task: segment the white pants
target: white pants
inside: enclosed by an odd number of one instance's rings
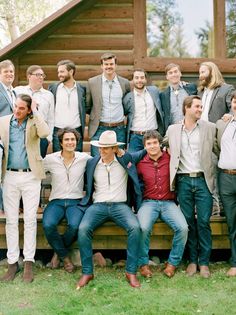
[[[20,254],[19,243],[19,205],[20,199],[22,196],[24,208],[23,219],[24,217],[24,242],[23,249],[24,261],[30,261],[34,262],[34,258],[36,249],[37,217],[37,211],[39,203],[41,183],[40,179],[36,179],[32,172],[21,172],[7,171],[3,183],[3,198],[6,217],[6,227],[7,253],[8,263],[13,264],[17,262]]]

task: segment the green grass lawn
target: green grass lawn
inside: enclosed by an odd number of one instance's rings
[[[179,269],[174,278],[170,279],[166,278],[158,269],[154,269],[154,276],[150,281],[140,277],[142,286],[141,289],[134,289],[129,286],[124,277],[124,270],[117,270],[113,268],[96,268],[95,273],[95,279],[88,286],[77,291],[75,289],[76,282],[80,276],[82,270],[77,270],[73,275],[66,273],[63,269],[54,271],[44,268],[35,268],[35,281],[31,284],[25,284],[21,281],[22,273],[18,274],[15,280],[11,283],[4,284],[0,283],[0,315],[13,315],[17,314],[24,315],[52,315],[66,314],[95,315],[111,315],[115,314],[124,315],[142,315],[171,315],[175,314],[188,315],[194,314],[221,315],[232,315],[236,314],[236,305],[235,301],[236,289],[236,278],[227,278],[225,274],[229,266],[225,264],[216,264],[211,265],[212,275],[211,279],[203,279],[198,275],[191,278],[186,277],[183,268]],[[0,266],[0,276],[4,273],[6,268]]]

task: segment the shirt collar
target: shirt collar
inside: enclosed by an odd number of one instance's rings
[[[171,85],[170,86],[171,91],[173,91],[183,89],[183,83],[180,81],[178,85],[177,89],[173,89],[175,88]]]
[[[181,123],[182,125],[182,130],[186,130],[184,121],[183,119]],[[199,126],[199,121],[198,119],[193,129],[191,130],[193,130],[197,127]]]
[[[58,89],[59,88],[71,89],[71,90],[75,88],[76,88],[76,81],[74,81],[74,84],[72,88],[70,88],[66,87],[64,83],[62,82],[58,85]]]
[[[27,87],[27,88],[32,94],[36,92],[42,92],[43,88],[42,86],[40,89],[36,90],[32,90],[32,87],[31,89],[30,85],[25,86]]]
[[[1,83],[6,91],[11,90],[9,91],[13,91],[13,89],[12,85],[10,86],[6,86],[2,81]]]
[[[114,156],[114,160],[109,163],[113,163],[114,161],[117,162],[119,161],[117,160],[116,156]],[[101,157],[98,163],[99,164],[103,164],[104,165],[104,163],[103,163]]]
[[[117,83],[118,81],[117,75],[115,75],[115,76],[112,80],[108,80],[105,76],[103,72],[102,77],[102,83],[111,81]]]
[[[138,96],[146,94],[148,92],[146,87],[143,88],[145,89],[141,92],[140,92],[134,88],[134,90],[133,91],[135,96]]]

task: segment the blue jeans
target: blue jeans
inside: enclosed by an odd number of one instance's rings
[[[110,220],[114,221],[118,225],[125,229],[128,235],[127,253],[127,257],[126,270],[128,273],[135,274],[137,270],[137,266],[138,254],[140,238],[140,227],[138,221],[136,217],[132,211],[126,203],[119,202],[115,203],[109,203],[104,202],[100,203],[95,203],[89,207],[86,211],[79,227],[78,240],[80,250],[82,265],[82,274],[93,274],[93,256],[92,243],[93,231],[107,221]]]
[[[40,141],[40,150],[42,158],[44,158],[46,156],[49,143],[47,139],[48,138],[41,138]]]
[[[3,199],[2,192],[1,183],[0,185],[0,209],[3,210],[4,209],[3,204]]]
[[[128,151],[129,152],[136,152],[143,149],[144,148],[143,141],[143,135],[134,134],[130,134],[129,140]]]
[[[53,146],[53,152],[56,152],[61,151],[62,147],[61,149],[60,143],[58,137],[58,131],[61,129],[57,127],[54,127],[53,134],[53,140],[52,138]],[[80,139],[78,143],[77,144],[76,151],[78,151],[82,152],[83,150],[83,143],[82,128],[80,127],[76,128],[75,128],[80,135]]]
[[[103,126],[99,126],[96,132],[92,138],[90,139],[93,140],[99,140],[100,135],[105,131],[107,130],[111,130],[116,132],[117,137],[117,141],[120,142],[126,143],[126,128],[125,126],[109,127]],[[99,152],[98,147],[92,146],[91,144],[91,154],[94,158],[94,156],[99,154]],[[120,146],[123,148],[124,148],[124,146]]]
[[[50,245],[58,255],[62,259],[68,255],[70,245],[75,241],[77,237],[78,229],[79,225],[84,213],[77,205],[80,199],[55,199],[50,201],[44,211],[43,216],[43,228],[47,239]],[[65,218],[67,222],[67,228],[64,234],[60,235],[57,229],[57,225]]]
[[[149,260],[148,252],[149,252],[150,237],[152,230],[154,224],[159,217],[162,220],[169,226],[173,229],[174,235],[171,252],[169,256],[168,261],[171,265],[178,266],[181,261],[187,239],[188,231],[188,227],[185,219],[183,214],[180,209],[176,205],[174,201],[166,200],[144,200],[138,212],[137,216],[140,224],[141,232],[141,236],[139,256],[138,265],[141,266],[148,264]]]
[[[223,209],[224,209],[227,221],[231,251],[231,265],[232,267],[236,267],[236,175],[223,173],[221,170],[219,173],[219,187],[220,195],[223,205]]]
[[[177,184],[178,198],[180,205],[182,211],[185,217],[189,227],[188,239],[187,244],[189,250],[190,262],[201,265],[209,265],[210,256],[212,247],[212,241],[210,223],[210,219],[212,211],[213,200],[212,195],[209,190],[206,183],[204,177],[200,177],[194,178],[193,177],[177,175]],[[195,216],[195,207],[196,209],[197,219]]]

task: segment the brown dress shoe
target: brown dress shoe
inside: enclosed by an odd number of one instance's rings
[[[236,267],[231,267],[226,274],[227,276],[232,277],[236,276]]]
[[[78,290],[82,287],[83,287],[89,283],[90,281],[94,279],[94,275],[93,274],[89,275],[83,274],[80,279],[77,283],[76,286],[76,290]]]
[[[60,259],[59,257],[55,252],[51,260],[50,264],[52,269],[58,269],[60,266]]]
[[[163,272],[166,276],[170,278],[174,276],[175,274],[176,268],[177,267],[168,263],[166,263],[166,266],[164,270],[163,271]]]
[[[200,266],[200,276],[204,278],[209,278],[210,276],[210,271],[208,266]]]
[[[69,257],[65,257],[63,260],[64,268],[68,273],[70,273],[74,272],[75,268],[75,267],[71,261]]]
[[[131,274],[126,272],[125,275],[126,273],[126,278],[130,285],[131,286],[135,288],[137,288],[141,287],[141,285],[136,276],[136,274]]]
[[[140,273],[143,277],[150,278],[151,278],[153,274],[152,273],[148,265],[144,265],[140,267]]]
[[[187,266],[186,273],[187,275],[191,277],[192,276],[197,273],[197,265],[195,263],[191,263]]]
[[[6,282],[11,281],[13,281],[17,273],[20,269],[19,268],[18,262],[17,262],[13,264],[8,264],[8,269],[6,273],[0,278],[0,281]]]
[[[24,264],[23,281],[27,283],[31,283],[34,279],[33,272],[33,262],[29,261],[25,261]]]

